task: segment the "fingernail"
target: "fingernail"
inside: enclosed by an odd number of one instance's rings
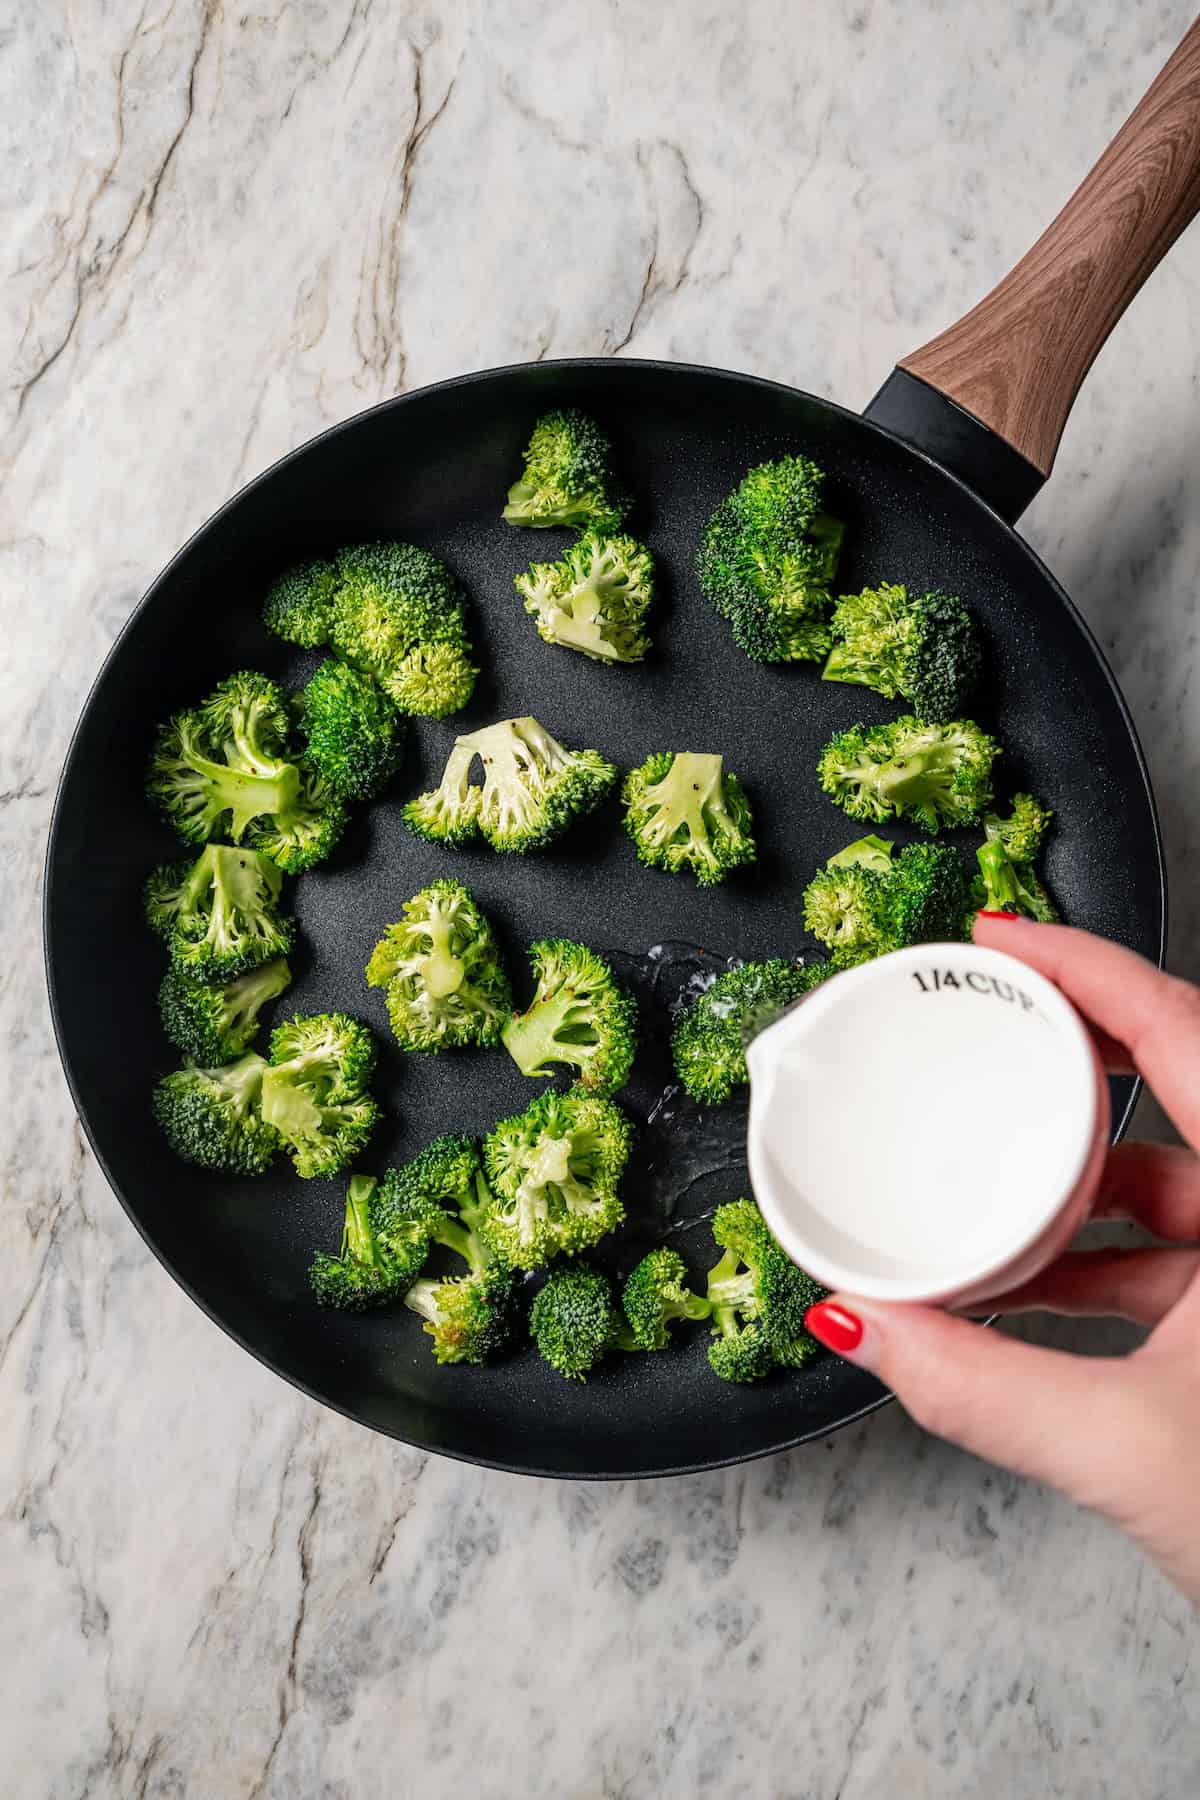
[[[1000,920],[1011,920],[1020,916],[1014,911],[1005,910],[997,911],[986,909],[979,909],[977,917]]]
[[[863,1323],[857,1316],[839,1304],[820,1302],[809,1308],[805,1318],[805,1325],[808,1331],[828,1348],[853,1361],[854,1354],[861,1346],[864,1334]]]

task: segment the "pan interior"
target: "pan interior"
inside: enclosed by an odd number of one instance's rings
[[[269,577],[293,559],[365,537],[403,535],[442,554],[468,587],[484,672],[471,708],[451,723],[418,723],[393,790],[356,816],[332,862],[289,887],[302,932],[288,1010],[356,1010],[376,1028],[382,1049],[378,1091],[387,1115],[366,1164],[381,1169],[444,1130],[482,1130],[536,1092],[500,1052],[405,1058],[389,1042],[383,1003],[361,976],[369,949],[408,896],[440,874],[463,879],[495,921],[524,994],[523,946],[538,935],[574,936],[613,956],[639,993],[647,1048],[625,1098],[643,1130],[625,1190],[633,1230],[612,1252],[618,1269],[667,1235],[697,1272],[714,1258],[706,1215],[746,1189],[743,1107],[703,1112],[672,1088],[667,1041],[670,1005],[724,959],[804,951],[799,895],[814,866],[860,832],[817,791],[814,761],[832,730],[897,710],[866,690],[820,682],[813,667],[763,668],[744,659],[698,592],[691,563],[705,516],[752,461],[801,449],[829,471],[829,508],[847,523],[841,591],[885,580],[958,592],[980,616],[990,665],[981,717],[1003,740],[1002,790],[1031,786],[1057,813],[1045,872],[1067,919],[1157,957],[1162,931],[1161,873],[1153,811],[1137,747],[1109,674],[1079,621],[1022,542],[954,482],[851,414],[792,391],[717,372],[623,361],[541,366],[474,377],[392,402],[320,438],[263,476],[203,529],[160,578],[122,636],[87,706],[64,774],[47,873],[48,962],[60,1042],[80,1113],[109,1179],[156,1253],[221,1324],[283,1375],[366,1424],[442,1452],[544,1473],[596,1476],[665,1472],[759,1455],[840,1424],[881,1397],[876,1382],[834,1359],[744,1390],[721,1383],[706,1368],[704,1332],[690,1329],[663,1355],[619,1360],[584,1384],[564,1383],[527,1352],[491,1369],[438,1369],[417,1321],[402,1310],[352,1318],[316,1310],[305,1285],[311,1250],[338,1244],[344,1184],[300,1181],[284,1169],[240,1185],[185,1168],[166,1151],[149,1122],[149,1091],[171,1060],[155,1019],[162,953],[140,921],[139,885],[150,867],[180,850],[142,800],[143,768],[154,723],[240,665],[295,682],[316,663],[264,634],[258,608]],[[422,845],[402,828],[397,802],[435,783],[456,731],[531,712],[567,744],[594,746],[626,768],[658,748],[721,752],[747,785],[757,820],[759,863],[714,891],[637,865],[614,800],[547,853],[522,859]],[[535,416],[562,403],[592,409],[610,431],[661,578],[654,654],[642,667],[613,669],[541,644],[511,585],[528,561],[558,555],[569,534],[511,530],[498,514]]]

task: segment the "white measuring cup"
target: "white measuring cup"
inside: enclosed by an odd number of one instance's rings
[[[952,944],[914,946],[851,969],[821,985],[754,1038],[746,1050],[751,1083],[747,1160],[757,1203],[783,1250],[827,1286],[883,1300],[969,1304],[1026,1280],[1063,1250],[1090,1209],[1109,1142],[1109,1090],[1089,1031],[1060,991],[1030,967],[996,950]]]

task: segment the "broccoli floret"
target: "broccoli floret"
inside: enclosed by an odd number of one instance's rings
[[[687,1284],[687,1271],[682,1257],[674,1249],[659,1247],[648,1253],[628,1277],[623,1290],[623,1308],[635,1345],[643,1351],[657,1351],[667,1347],[670,1338],[669,1325],[675,1321],[705,1319],[711,1314],[711,1304],[707,1298],[693,1292]]]
[[[453,879],[435,881],[404,904],[402,920],[390,926],[371,954],[366,970],[368,984],[385,990],[388,1011],[395,1036],[403,1049],[436,1052],[445,1048],[495,1044],[512,1007],[510,987],[490,925],[468,890]]]
[[[736,775],[724,771],[721,755],[680,752],[658,752],[626,776],[622,792],[626,807],[625,824],[641,863],[673,872],[690,871],[702,887],[722,882],[732,870],[754,860],[756,853],[749,802]]]
[[[339,585],[333,602],[330,641],[341,658],[375,677],[400,711],[418,716],[440,718],[460,709],[470,699],[476,676],[466,630],[462,589],[448,568],[432,553],[400,541],[355,545],[340,551],[335,559]]]
[[[897,947],[921,943],[960,941],[964,936],[962,921],[970,885],[958,851],[945,844],[922,842],[905,847],[896,859],[888,883],[890,914]]]
[[[769,662],[819,659],[827,653],[831,640],[828,612],[843,533],[840,522],[820,510],[824,472],[803,456],[790,456],[751,469],[731,496],[715,509],[703,535],[697,558],[697,574],[702,590],[718,612],[729,621],[737,645],[754,660]]]
[[[323,663],[297,699],[308,762],[338,797],[353,800],[371,800],[381,791],[398,767],[402,745],[402,723],[395,707],[372,677],[332,657]]]
[[[269,589],[263,609],[263,622],[269,631],[289,642],[308,649],[316,648],[327,643],[332,625],[332,606],[338,583],[337,571],[330,562],[313,560],[289,569]]]
[[[616,1303],[608,1276],[584,1262],[553,1271],[535,1298],[530,1314],[530,1333],[543,1359],[564,1378],[583,1380],[611,1350],[639,1348]]]
[[[974,617],[957,597],[938,592],[910,598],[904,586],[883,584],[878,588],[840,599],[831,621],[835,642],[822,676],[826,680],[866,685],[890,699],[903,696],[923,720],[944,721],[959,717],[978,683],[983,659]]]
[[[512,1341],[521,1282],[518,1273],[497,1262],[479,1273],[458,1277],[426,1278],[415,1281],[405,1294],[404,1304],[424,1319],[424,1330],[432,1337],[435,1360],[440,1364],[483,1364],[507,1349]]]
[[[725,1252],[708,1276],[707,1297],[711,1305],[714,1339],[709,1349],[709,1361],[715,1372],[725,1380],[742,1383],[759,1379],[775,1366],[800,1367],[818,1353],[820,1347],[804,1327],[806,1311],[823,1297],[825,1290],[789,1259],[777,1245],[754,1203],[744,1198],[718,1208],[712,1220],[713,1239]]]
[[[472,1139],[448,1135],[433,1142],[403,1169],[389,1173],[383,1185],[381,1237],[393,1255],[403,1258],[412,1284],[406,1283],[405,1303],[424,1318],[438,1363],[482,1363],[509,1346],[515,1327],[521,1284],[518,1274],[498,1257],[480,1229],[492,1201]],[[434,1244],[449,1249],[467,1262],[466,1275],[412,1280]]]
[[[294,921],[277,910],[283,875],[273,863],[252,850],[209,844],[193,864],[177,863],[158,868],[148,879],[145,891],[146,917],[153,930],[168,944],[174,965],[183,973],[214,984],[227,982],[247,970],[287,954],[294,937]]]
[[[544,642],[573,649],[597,660],[628,663],[640,661],[652,646],[645,621],[654,599],[654,567],[649,552],[633,538],[592,531],[580,538],[556,563],[534,563],[526,574],[516,576],[515,585]]]
[[[749,1080],[744,1048],[749,1037],[833,972],[829,965],[818,962],[805,964],[779,958],[743,964],[720,975],[679,1016],[671,1042],[675,1069],[686,1091],[702,1103],[716,1104],[727,1100],[736,1088]]]
[[[812,878],[804,893],[804,924],[831,952],[832,960],[842,968],[898,948],[894,935],[888,899],[892,844],[879,838],[869,838],[848,846]],[[886,844],[886,855],[877,847]]]
[[[624,1212],[617,1187],[630,1150],[631,1128],[624,1114],[611,1101],[576,1087],[566,1094],[550,1091],[540,1094],[523,1113],[498,1123],[484,1142],[484,1162],[492,1192],[482,1229],[499,1257],[516,1268],[537,1269],[559,1253],[573,1254],[588,1248],[623,1222]]]
[[[511,524],[539,527],[562,526],[616,532],[629,508],[629,499],[612,474],[610,441],[593,419],[573,408],[547,413],[537,421],[526,450],[522,475],[510,489],[502,517]]]
[[[980,873],[972,889],[968,925],[968,936],[974,912],[983,907],[990,911],[1016,913],[1042,922],[1057,923],[1059,913],[1035,866],[1053,814],[1028,794],[1017,794],[1012,801],[1012,813],[1005,819],[991,813],[984,818],[985,843],[977,851]]]
[[[292,978],[287,962],[279,957],[222,985],[212,986],[173,967],[165,975],[159,990],[160,1016],[166,1036],[189,1060],[201,1066],[215,1066],[237,1059],[249,1048],[258,1033],[260,1009],[287,988]]]
[[[299,1174],[304,1178],[331,1177],[345,1169],[361,1151],[380,1113],[367,1088],[374,1067],[375,1049],[369,1030],[360,1022],[342,1013],[300,1016],[276,1027],[270,1039],[270,1066],[262,1079],[262,1117],[277,1131]]]
[[[314,1256],[310,1271],[311,1286],[319,1304],[342,1310],[364,1310],[400,1299],[418,1271],[426,1253],[424,1245],[415,1266],[402,1247],[398,1257],[381,1228],[379,1182],[372,1176],[354,1175],[349,1184],[340,1254],[335,1257],[321,1251]]]
[[[284,692],[265,677],[244,670],[227,679],[198,709],[176,713],[159,731],[150,764],[147,790],[185,842],[201,844],[223,833],[238,842],[257,817],[280,813],[297,801],[300,774],[285,754],[288,714]]]
[[[313,769],[288,757],[285,745],[290,716],[282,690],[264,676],[242,670],[222,683],[198,710],[176,714],[160,732],[153,755],[148,787],[183,838],[201,844],[223,830],[238,843],[245,837],[287,872],[298,873],[326,857],[345,824],[345,809]]]
[[[155,1091],[153,1111],[172,1149],[184,1160],[203,1168],[233,1175],[256,1175],[265,1171],[280,1143],[276,1132],[262,1116],[260,1108],[266,1063],[262,1057],[253,1052],[228,1065],[209,1069],[188,1067],[163,1077]]]
[[[1054,814],[1028,793],[1018,793],[1012,798],[1010,815],[1005,819],[990,813],[984,820],[985,832],[989,840],[999,842],[1016,863],[1033,863],[1040,857]]]
[[[804,923],[829,949],[833,964],[841,969],[914,943],[960,940],[967,893],[966,876],[958,853],[947,845],[922,843],[906,847],[893,862],[891,841],[872,836],[856,841],[830,859],[809,884],[804,895]]]
[[[471,1272],[478,1274],[494,1260],[480,1238],[476,1226],[480,1204],[476,1186],[486,1196],[477,1150],[472,1139],[447,1135],[433,1141],[409,1163],[387,1172],[372,1201],[371,1223],[380,1254],[393,1278],[397,1297],[419,1276],[434,1244],[440,1244],[467,1259]]]
[[[612,788],[617,772],[596,750],[567,750],[532,717],[505,720],[456,740],[439,787],[404,806],[402,817],[412,831],[425,839],[454,846],[480,833],[495,850],[522,853],[539,848],[561,833],[577,816],[594,808]],[[476,756],[483,767],[482,787],[471,786],[470,773]]]
[[[310,648],[329,642],[344,661],[375,677],[401,713],[441,718],[468,702],[477,676],[466,628],[462,590],[451,572],[433,554],[406,543],[384,542],[350,546],[338,552],[333,562],[308,564],[285,575],[268,596],[264,622],[281,636]]]
[[[483,1179],[479,1151],[472,1137],[448,1134],[431,1141],[412,1161],[386,1174],[381,1188],[380,1211],[386,1222],[383,1233],[394,1252],[408,1245],[419,1258],[413,1268],[414,1276],[435,1242],[461,1255],[475,1274],[496,1260],[480,1235],[479,1222],[490,1197]]]
[[[610,966],[587,947],[562,939],[538,941],[529,948],[537,985],[532,1006],[508,1020],[501,1033],[503,1043],[524,1075],[553,1074],[555,1063],[573,1067],[581,1084],[596,1093],[611,1094],[624,1085],[632,1067],[636,1046],[636,1007],[630,995],[618,985]]]
[[[877,823],[898,816],[911,816],[932,833],[944,825],[966,825],[978,820],[991,800],[991,767],[1000,750],[996,741],[970,720],[926,724],[911,714],[883,725],[852,727],[835,735],[823,751],[817,768],[821,787],[851,817]]]

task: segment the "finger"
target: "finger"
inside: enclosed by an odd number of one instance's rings
[[[1134,1064],[1155,1089],[1156,1095],[1184,1137],[1200,1143],[1200,1086],[1192,1072],[1200,1056],[1200,993],[1188,983],[1167,975],[1139,955],[1081,930],[1020,919],[977,916],[973,940],[984,946],[1007,951],[1051,979],[1093,1024],[1127,1047]]]
[[[979,1455],[1054,1486],[1089,1505],[1108,1505],[1121,1488],[1129,1446],[1137,1443],[1140,1432],[1139,1406],[1128,1360],[1090,1359],[1030,1346],[932,1308],[884,1304],[839,1294],[809,1310],[807,1322],[812,1334],[850,1360],[878,1374],[922,1427]]]
[[[1110,1075],[1131,1075],[1136,1072],[1128,1049],[1114,1038],[1096,1026],[1089,1024],[1088,1029],[1094,1043],[1102,1066]]]
[[[1095,1209],[1095,1217],[1129,1217],[1157,1236],[1171,1241],[1200,1243],[1200,1160],[1193,1151],[1181,1146],[1134,1142],[1113,1149],[1107,1160]]]
[[[987,1311],[1007,1315],[1039,1311],[1071,1317],[1116,1316],[1147,1327],[1156,1326],[1184,1295],[1200,1270],[1200,1252],[1179,1249],[1143,1248],[1069,1252],[1028,1282],[987,1302]]]

